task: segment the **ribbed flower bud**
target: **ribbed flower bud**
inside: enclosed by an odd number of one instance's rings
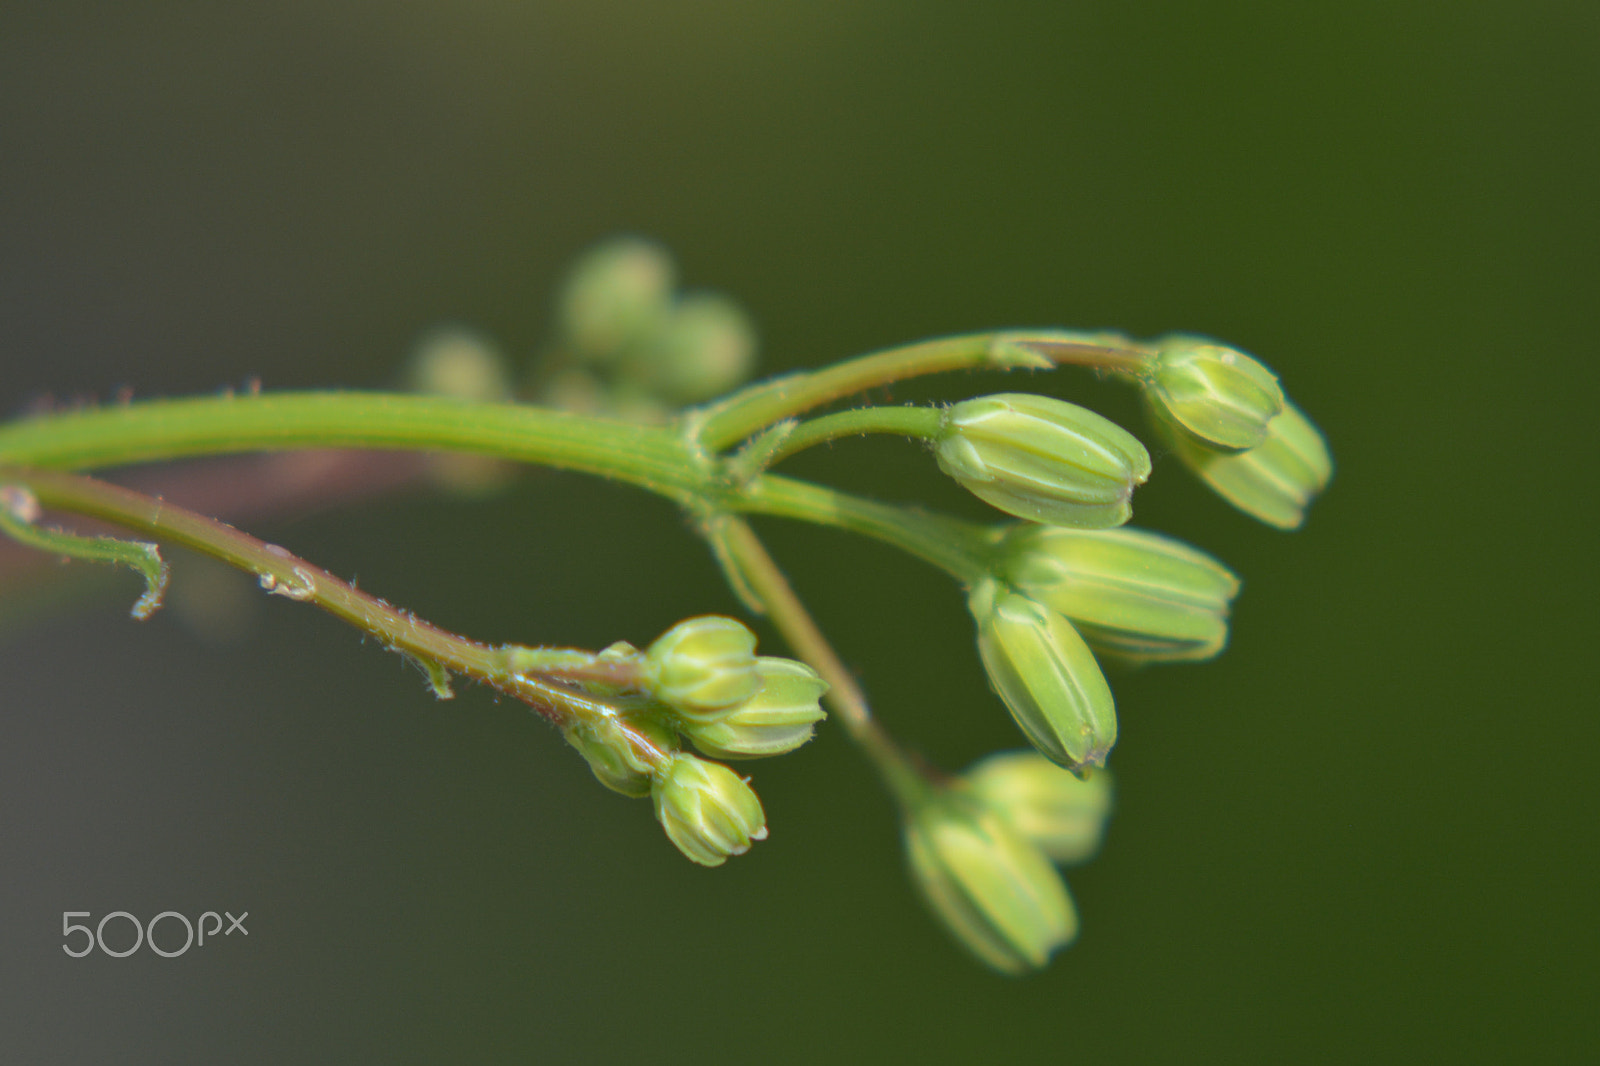
[[[754,651],[756,636],[738,620],[720,616],[700,616],[680,622],[652,643],[645,653],[645,683],[654,697],[690,718],[718,715],[749,700],[762,687]]]
[[[1098,850],[1111,809],[1111,774],[1102,769],[1081,780],[1030,750],[994,754],[962,774],[972,794],[1003,817],[1056,863],[1077,863],[1088,859]]]
[[[1171,537],[1129,528],[1091,531],[1021,524],[1003,542],[1000,576],[1028,597],[1068,618],[1094,651],[1132,663],[1207,659],[1221,651],[1227,641],[1229,607],[1239,588],[1238,579],[1216,559]]]
[[[808,742],[813,736],[815,723],[826,717],[818,702],[829,686],[815,671],[801,662],[777,657],[761,657],[757,661],[762,688],[752,697],[732,711],[705,722],[690,721],[685,732],[701,752],[714,758],[734,759],[764,757],[786,753]]]
[[[624,237],[607,241],[586,252],[572,268],[559,296],[559,320],[568,342],[578,357],[595,362],[610,362],[626,348],[657,331],[669,311],[675,271],[669,255],[658,245],[638,238]]]
[[[671,841],[686,857],[703,866],[719,866],[730,856],[744,854],[753,842],[767,838],[764,812],[759,800],[746,781],[723,765],[681,753],[671,757],[660,767],[651,791],[655,813]]]
[[[644,715],[624,717],[619,715],[572,723],[562,730],[569,744],[585,758],[596,778],[605,786],[624,795],[637,798],[650,794],[659,762],[644,745],[648,745],[663,755],[670,755],[678,750],[677,737],[671,729],[656,719]]]
[[[940,468],[981,499],[1010,514],[1035,521],[1084,528],[1102,528],[1123,524],[1131,514],[1130,499],[1133,489],[1147,479],[1151,464],[1145,448],[1132,435],[1098,414],[1060,400],[1029,394],[1001,394],[964,401],[949,408],[936,440],[935,453]]]
[[[1065,617],[993,581],[985,581],[973,591],[968,604],[978,624],[978,648],[991,683],[1030,742],[1048,759],[1076,773],[1101,765],[1116,739],[1117,725],[1112,694],[1089,647]]]
[[[1258,361],[1243,352],[1196,337],[1177,335],[1159,341],[1161,349],[1144,382],[1144,397],[1158,413],[1202,446],[1229,453],[1258,446],[1265,439],[1268,423],[1284,409],[1284,396],[1276,376]]]
[[[1320,431],[1291,403],[1286,401],[1283,412],[1269,423],[1266,439],[1257,447],[1237,454],[1223,454],[1201,447],[1156,419],[1156,424],[1165,429],[1176,454],[1201,479],[1236,508],[1280,530],[1300,527],[1310,502],[1327,486],[1332,474],[1332,460]]]
[[[1045,966],[1053,952],[1073,941],[1077,931],[1077,917],[1063,880],[1045,855],[995,812],[958,789],[951,789],[919,805],[907,819],[903,831],[913,879],[935,915],[962,944],[985,963],[1007,974],[1018,974]]]

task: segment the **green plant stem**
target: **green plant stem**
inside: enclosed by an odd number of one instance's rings
[[[914,555],[969,585],[986,576],[990,568],[991,542],[988,526],[906,507],[858,497],[826,487],[776,475],[767,475],[751,483],[743,493],[726,501],[727,509],[795,519],[843,529],[877,539]]]
[[[573,693],[527,669],[540,650],[511,645],[491,646],[451,633],[353,587],[324,570],[276,545],[269,544],[217,521],[141,493],[87,477],[52,471],[0,469],[0,484],[24,487],[44,507],[98,518],[204,553],[258,577],[264,589],[294,600],[312,603],[379,640],[385,647],[407,654],[429,668],[438,695],[449,695],[447,680],[434,671],[447,670],[470,676],[530,704],[536,710],[560,724],[575,718],[616,713],[607,704]],[[558,650],[556,660],[572,659]]]
[[[771,424],[841,398],[915,376],[962,369],[1046,369],[1056,365],[1070,364],[1134,374],[1146,367],[1151,351],[1118,334],[1038,330],[979,333],[931,340],[863,356],[817,371],[784,376],[745,389],[699,410],[695,434],[702,447],[718,452]]]
[[[904,406],[900,407],[866,407],[839,412],[800,423],[765,458],[763,467],[769,467],[788,457],[813,446],[844,437],[880,433],[895,434],[922,440],[932,439],[938,432],[943,420],[943,411],[932,407]]]
[[[692,451],[675,430],[524,405],[478,403],[430,396],[356,392],[309,392],[146,401],[29,418],[0,426],[0,464],[30,468],[85,469],[208,454],[337,447],[423,451],[437,449],[481,454],[618,478],[680,500],[696,494],[705,478]]]
[[[785,576],[745,520],[725,515],[717,520],[717,536],[740,570],[743,581],[762,604],[766,613],[795,654],[815,669],[830,686],[824,698],[837,719],[885,777],[896,798],[919,793],[926,786],[911,760],[871,713],[862,690],[794,592]]]
[[[463,451],[581,471],[627,481],[691,507],[764,513],[853,530],[900,547],[970,583],[984,568],[982,527],[855,497],[793,479],[768,474],[741,485],[727,483],[711,461],[691,450],[675,427],[648,426],[523,406],[485,404],[383,393],[286,393],[263,396],[218,397],[146,402],[33,418],[0,426],[0,464],[32,468],[81,469],[207,454],[328,447]],[[914,421],[938,413],[908,409]]]

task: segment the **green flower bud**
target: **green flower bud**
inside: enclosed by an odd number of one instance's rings
[[[1284,409],[1284,396],[1275,374],[1251,356],[1232,348],[1211,343],[1204,338],[1177,335],[1160,341],[1161,350],[1144,381],[1144,397],[1159,414],[1188,435],[1198,444],[1218,451],[1233,452],[1256,447],[1265,439],[1268,423]]]
[[[619,715],[571,723],[563,729],[564,739],[585,758],[596,778],[608,788],[627,796],[638,798],[650,794],[659,762],[635,740],[642,739],[663,754],[672,754],[678,750],[677,736],[664,723],[645,715],[623,717]]]
[[[601,363],[613,361],[625,349],[656,333],[669,312],[675,271],[668,253],[654,242],[624,236],[604,242],[585,253],[570,271],[560,294],[558,312],[561,328],[575,354],[583,359]]]
[[[1071,942],[1077,934],[1077,917],[1063,880],[1044,854],[993,811],[958,789],[949,790],[919,805],[905,821],[904,838],[913,879],[934,914],[961,943],[986,964],[1007,974],[1018,974],[1045,966],[1053,952]]]
[[[974,589],[968,604],[978,624],[978,647],[991,683],[1030,742],[1049,760],[1077,774],[1101,764],[1116,740],[1117,726],[1112,694],[1088,646],[1065,617],[991,580]]]
[[[658,335],[642,350],[637,371],[652,392],[676,403],[691,403],[716,397],[747,378],[754,361],[756,346],[755,329],[747,313],[731,299],[716,293],[693,293],[680,300],[671,310]]]
[[[1111,775],[1102,769],[1083,780],[1071,775],[1032,750],[994,754],[962,775],[973,795],[1000,815],[1056,863],[1076,863],[1089,859],[1099,848],[1111,807]]]
[[[1003,544],[1000,576],[1024,595],[1067,617],[1094,651],[1132,663],[1208,659],[1221,651],[1227,640],[1229,607],[1240,586],[1236,577],[1216,559],[1177,540],[1147,531],[1124,529],[1089,531],[1023,524],[1008,534]]]
[[[730,856],[746,853],[752,842],[767,838],[764,814],[758,798],[746,781],[724,766],[682,752],[667,759],[656,776],[651,792],[655,813],[671,841],[686,857],[703,866],[719,866]]]
[[[1123,524],[1131,514],[1130,495],[1150,474],[1150,460],[1144,447],[1125,430],[1091,411],[1059,400],[1030,394],[1003,394],[964,401],[947,410],[934,450],[940,468],[977,496],[1004,512],[1035,521],[1085,528],[1101,528]]]
[[[1293,404],[1286,401],[1284,411],[1269,423],[1266,439],[1259,446],[1238,454],[1222,454],[1200,447],[1157,419],[1155,424],[1165,429],[1176,455],[1218,494],[1241,511],[1279,529],[1295,529],[1303,523],[1309,503],[1327,486],[1332,474],[1332,460],[1321,433]]]
[[[732,759],[763,757],[787,753],[809,741],[813,737],[815,723],[826,717],[818,702],[829,686],[814,670],[802,663],[784,658],[762,657],[757,660],[761,688],[753,697],[732,711],[708,722],[691,721],[686,724],[686,733],[700,751],[714,758]]]
[[[645,654],[644,678],[651,695],[690,718],[719,714],[746,702],[762,687],[754,649],[756,637],[745,625],[729,617],[699,616],[675,625],[650,646]]]

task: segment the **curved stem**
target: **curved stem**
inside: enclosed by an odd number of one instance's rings
[[[777,475],[766,475],[751,483],[743,493],[723,500],[726,509],[792,518],[856,532],[895,546],[928,562],[968,585],[984,577],[990,568],[991,543],[986,525],[858,497],[814,484]]]
[[[678,499],[694,494],[705,479],[698,460],[676,430],[523,405],[477,403],[430,396],[349,392],[309,392],[149,401],[25,419],[0,426],[0,464],[37,468],[84,469],[198,455],[334,447],[412,450],[449,449],[615,477]]]
[[[696,412],[697,438],[706,449],[717,452],[780,420],[850,395],[907,378],[960,369],[1048,369],[1057,365],[1070,364],[1134,374],[1146,366],[1153,352],[1120,334],[1046,330],[979,333],[935,339],[851,359],[819,371],[790,375],[754,385]]]
[[[943,416],[939,409],[922,406],[871,407],[848,410],[802,422],[784,436],[781,442],[764,457],[761,469],[769,467],[807,448],[843,437],[879,433],[895,434],[917,439],[930,439],[938,432]]]

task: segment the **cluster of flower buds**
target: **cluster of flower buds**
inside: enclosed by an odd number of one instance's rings
[[[675,407],[716,397],[748,377],[757,351],[754,328],[745,312],[727,296],[709,292],[677,293],[674,263],[664,248],[643,238],[621,237],[598,245],[580,258],[566,278],[558,300],[559,348],[547,362],[558,367],[539,387],[542,398],[556,406],[625,415],[647,421],[662,419]]]
[[[1110,779],[1104,772],[1082,782],[1031,751],[993,755],[950,784],[935,784],[905,811],[904,837],[913,879],[935,916],[978,958],[1003,973],[1018,974],[1043,967],[1054,952],[1070,943],[1077,934],[1077,915],[1064,881],[1052,863],[1076,863],[1089,858],[1098,847],[1110,809]]]
[[[1157,356],[1139,382],[1154,427],[1180,460],[1215,492],[1244,513],[1280,529],[1293,529],[1301,525],[1310,502],[1327,486],[1332,474],[1332,460],[1320,431],[1287,399],[1272,372],[1246,354],[1203,338],[1179,334],[1156,341]]]
[[[543,664],[546,676],[576,678],[592,673],[598,680],[579,681],[591,700],[584,714],[575,714],[563,729],[568,742],[583,755],[600,783],[627,796],[652,798],[655,812],[669,838],[690,860],[715,867],[766,836],[764,813],[748,781],[724,766],[681,750],[681,740],[689,741],[704,754],[719,759],[759,758],[789,752],[808,742],[824,714],[819,702],[828,685],[809,667],[794,660],[755,655],[755,635],[736,619],[703,615],[676,624],[643,651],[619,643],[594,656],[566,651],[527,650],[525,666]]]

